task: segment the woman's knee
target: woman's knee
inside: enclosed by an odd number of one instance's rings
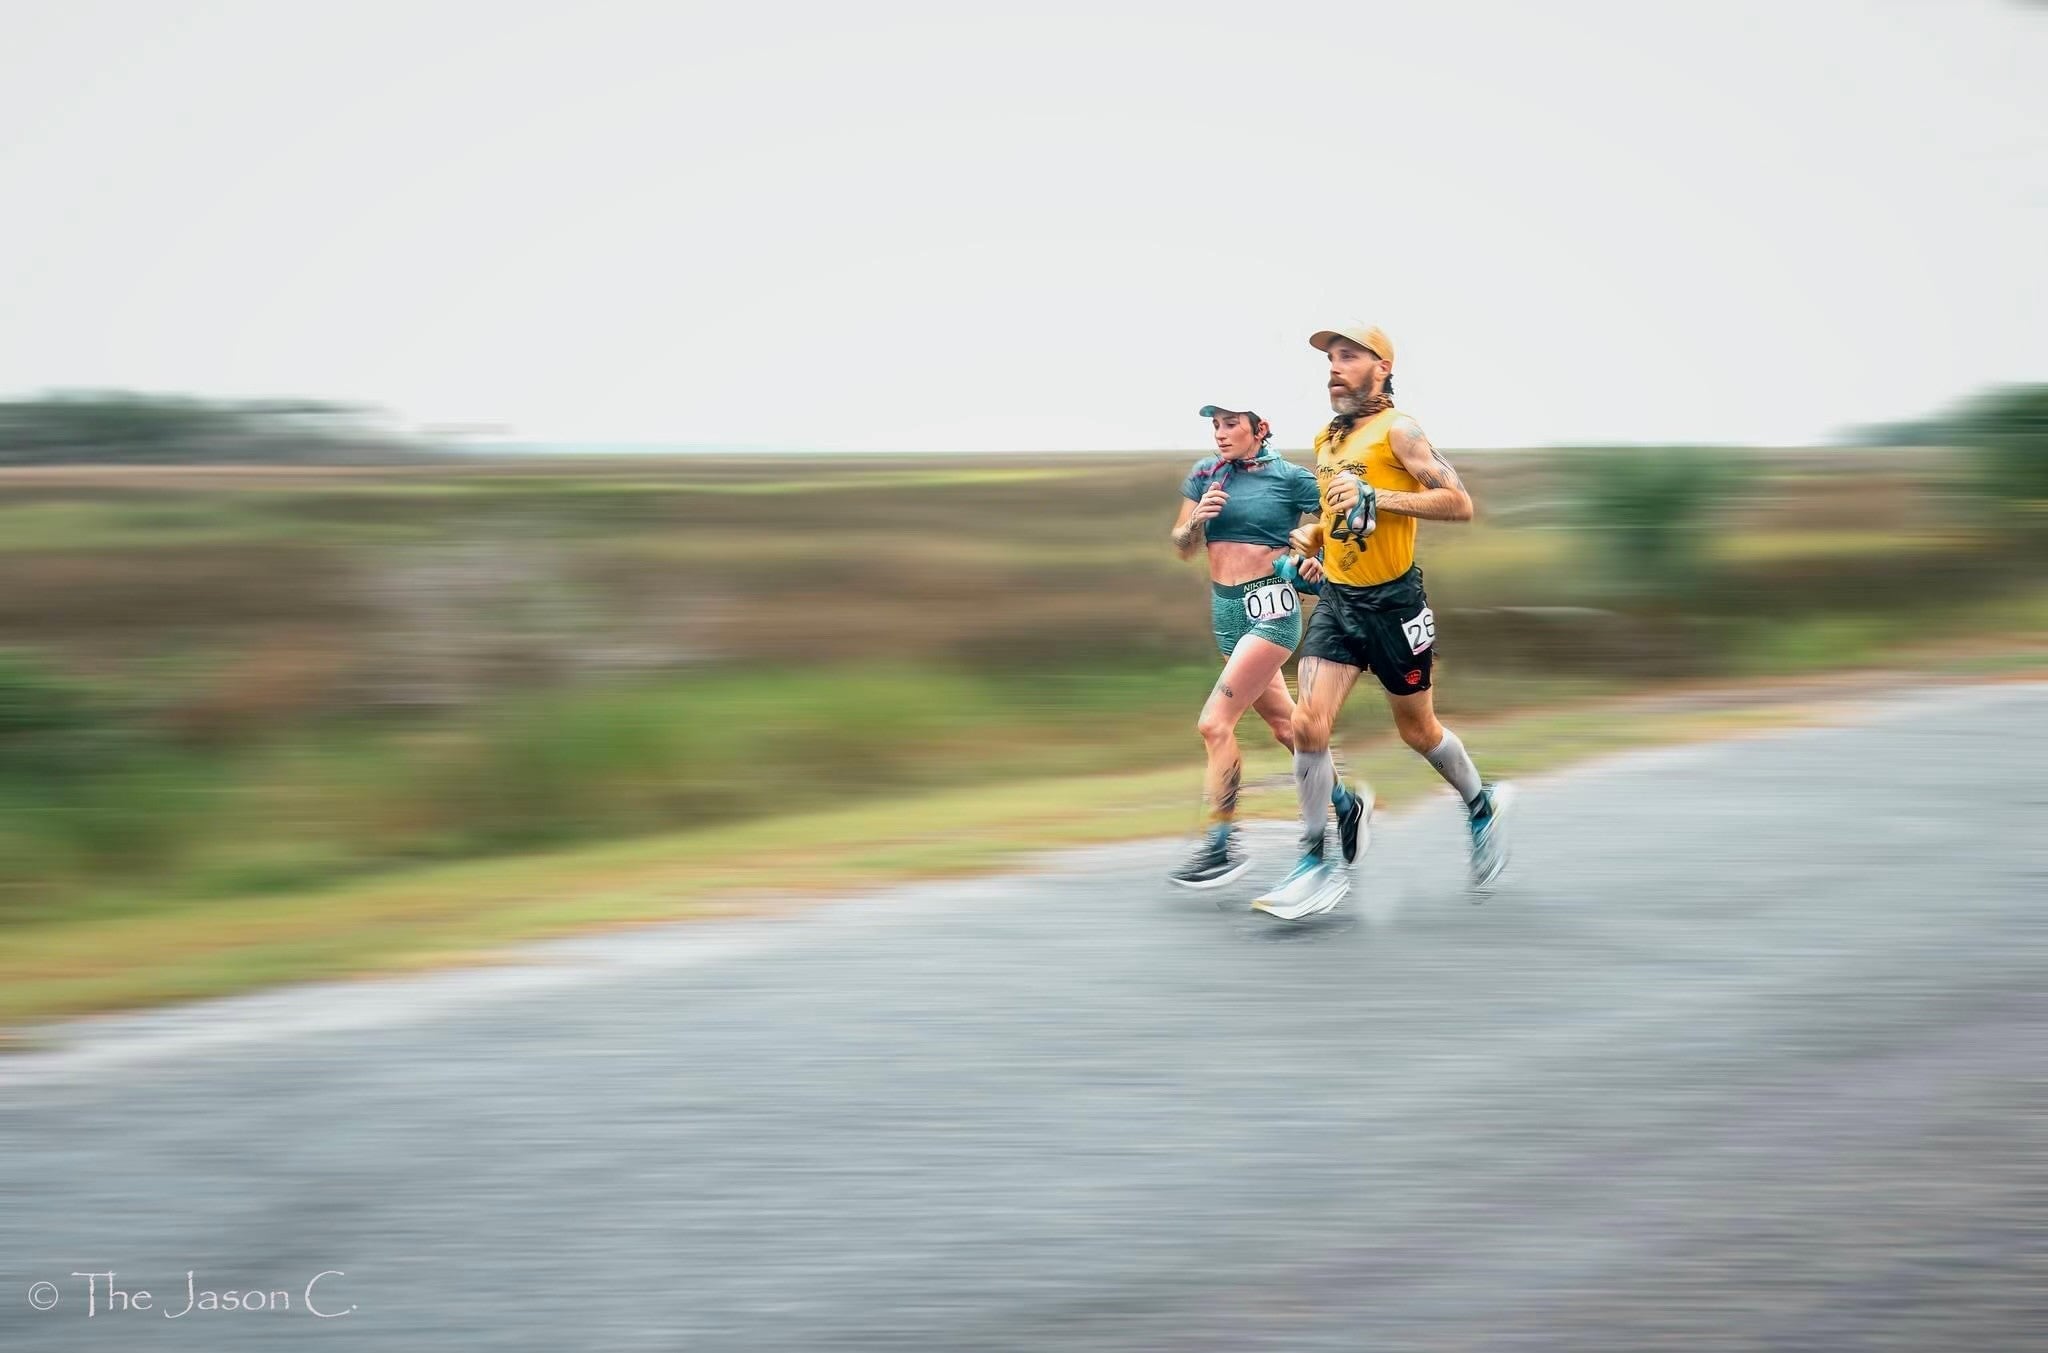
[[[1221,711],[1211,708],[1204,710],[1198,720],[1197,731],[1204,742],[1211,746],[1221,745],[1231,740],[1234,734],[1235,720],[1227,718]]]

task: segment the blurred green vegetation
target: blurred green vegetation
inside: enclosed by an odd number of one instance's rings
[[[1028,851],[1162,835],[1185,829],[1201,769],[1183,757],[1172,768],[1021,779],[905,797],[846,796],[828,809],[520,855],[451,862],[351,879],[314,890],[220,895],[128,914],[76,915],[60,922],[0,929],[0,1053],[35,1043],[6,1026],[66,1015],[222,995],[276,983],[490,961],[518,942],[636,923],[746,914],[788,907],[804,895],[838,895],[904,880],[1009,869]],[[1526,712],[1464,726],[1483,740],[1489,765],[1514,777],[1635,746],[1731,736],[1825,720],[1827,707],[1719,693],[1704,702],[1687,694]],[[1291,817],[1295,800],[1285,754],[1271,745],[1248,748],[1242,813],[1251,818]],[[1421,759],[1400,754],[1372,758],[1375,796],[1392,809],[1443,789]]]
[[[380,463],[425,458],[432,454],[376,427],[375,413],[362,407],[307,400],[222,401],[120,390],[61,391],[32,398],[0,401],[0,466],[223,463],[312,464]]]
[[[1980,487],[1987,498],[2006,507],[2006,520],[2034,539],[2048,537],[2048,384],[2000,388],[1969,402],[1953,419],[1958,442],[1976,451],[1982,475]]]
[[[1981,392],[1932,417],[1859,429],[1859,438],[1867,445],[1964,448],[1972,453],[1976,473],[1971,488],[1992,521],[2036,547],[2048,538],[2048,383],[2001,385]]]
[[[448,460],[390,467],[42,467],[4,472],[0,535],[15,585],[0,597],[0,925],[129,914],[330,883],[424,861],[489,857],[1016,781],[1197,765],[1193,718],[1216,672],[1202,572],[1164,546],[1188,456]],[[1613,693],[1646,685],[1879,663],[1915,644],[1952,656],[2047,629],[2039,562],[2008,522],[2021,470],[1986,479],[1970,453],[1906,449],[1775,452],[1702,448],[1490,453],[1457,457],[1482,511],[1474,526],[1424,527],[1421,550],[1442,634],[1440,705],[1451,718]],[[2024,412],[1982,454],[2025,459]],[[1361,699],[1346,716],[1356,729],[1382,729],[1378,705]]]
[[[1669,447],[1661,448],[1622,448],[1567,453],[1559,457],[1574,530],[1593,552],[1597,578],[1605,591],[1687,602],[1705,575],[1714,521],[1737,477],[1727,453],[1700,448]]]

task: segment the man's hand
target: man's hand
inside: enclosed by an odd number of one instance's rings
[[[1207,522],[1219,515],[1228,499],[1227,491],[1221,486],[1212,484],[1196,504],[1191,520],[1198,523]]]
[[[1296,527],[1289,535],[1289,546],[1295,553],[1311,559],[1319,559],[1323,548],[1324,529],[1320,522],[1311,522]]]
[[[1338,519],[1331,531],[1335,538],[1344,541],[1361,541],[1374,534],[1377,522],[1377,491],[1354,472],[1346,471],[1332,478],[1327,495],[1328,505],[1336,512]]]

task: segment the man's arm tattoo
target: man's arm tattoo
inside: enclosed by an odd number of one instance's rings
[[[1441,454],[1431,447],[1431,463],[1411,471],[1418,482],[1428,489],[1462,488],[1462,482],[1456,471]]]
[[[1400,436],[1400,459],[1413,477],[1427,489],[1464,488],[1456,470],[1420,429],[1411,424],[1412,430]],[[1422,462],[1423,453],[1429,458]]]

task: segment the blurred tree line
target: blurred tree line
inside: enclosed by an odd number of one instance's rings
[[[1563,464],[1577,529],[1585,534],[1603,563],[1602,580],[1611,592],[1691,601],[1701,576],[1716,515],[1743,486],[1726,449],[1675,447],[1622,447],[1566,454]],[[1986,522],[2023,545],[2048,541],[2048,383],[1992,388],[1932,418],[1859,429],[1851,440],[1861,446],[1919,446],[1960,449],[1970,456],[1969,486],[1980,499]]]
[[[1991,496],[2008,498],[2018,503],[2048,501],[2048,383],[1994,387],[1929,418],[1855,428],[1848,441],[1861,446],[1913,446],[1965,448],[1977,452],[1986,490]]]
[[[122,391],[75,391],[0,402],[0,465],[260,463],[281,464],[388,464],[426,458],[433,453],[378,426],[376,412],[361,406],[306,400],[213,401],[189,397]]]
[[[2017,516],[2022,525],[2036,533],[2048,527],[2048,383],[2000,388],[1986,393],[1964,405],[1950,420],[1952,442],[1977,452],[1984,492]]]

